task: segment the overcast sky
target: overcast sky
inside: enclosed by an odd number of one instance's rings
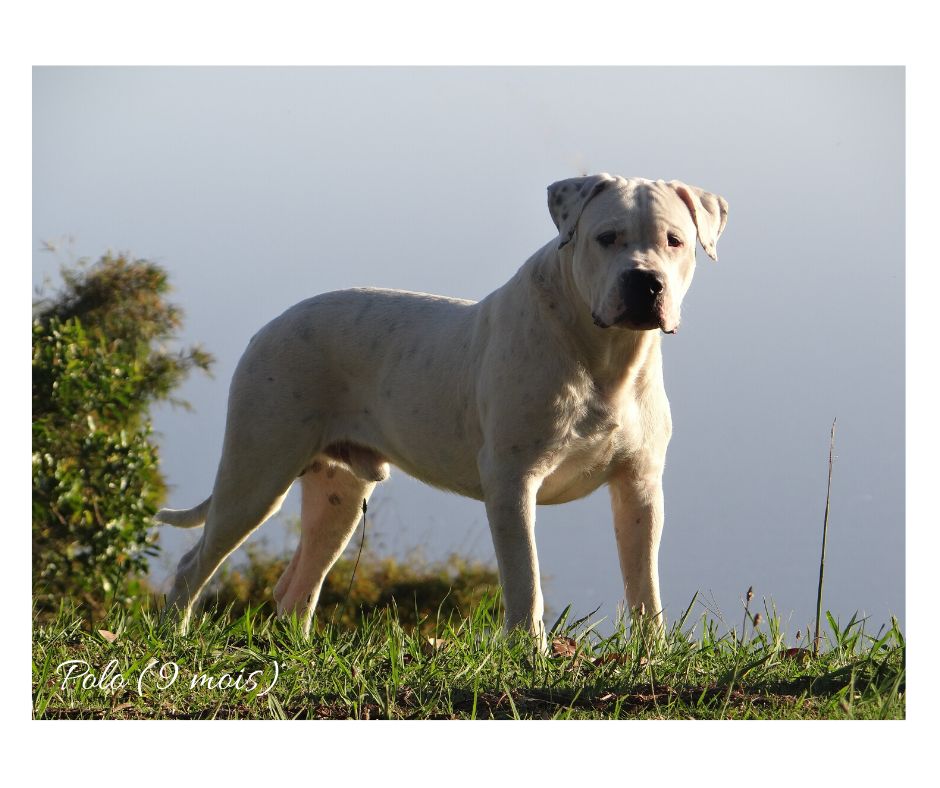
[[[904,610],[904,71],[899,68],[805,68],[45,69],[34,70],[33,229],[35,248],[52,241],[60,251],[35,253],[34,285],[75,257],[96,258],[109,249],[153,259],[165,266],[188,318],[180,341],[201,343],[218,358],[214,378],[194,377],[180,390],[195,412],[160,407],[154,415],[172,507],[192,507],[209,493],[218,460],[229,377],[250,335],[292,303],[319,292],[361,285],[387,286],[479,299],[498,286],[555,233],[544,203],[547,184],[585,171],[682,180],[723,195],[731,206],[716,265],[703,255],[683,310],[683,331],[663,340],[666,384],[675,424],[665,475],[666,521],[660,560],[663,600],[671,620],[681,614],[696,591],[737,625],[746,587],[773,601],[794,632],[813,618],[831,424],[838,417],[825,604],[844,620],[858,609],[878,625]],[[537,536],[550,618],[570,602],[576,612],[613,616],[622,594],[606,489],[580,502],[538,509]],[[385,548],[402,554],[420,544],[431,559],[453,551],[493,561],[483,504],[426,488],[396,471],[374,496],[369,530]],[[161,582],[197,534],[164,528],[154,576]],[[271,521],[258,531],[276,548],[293,547],[283,522]],[[280,520],[299,511],[293,493]]]

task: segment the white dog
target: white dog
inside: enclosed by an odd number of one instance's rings
[[[389,463],[432,485],[484,501],[495,548],[506,611],[505,629],[520,628],[544,641],[543,604],[534,531],[535,506],[579,499],[605,483],[609,485],[620,561],[628,604],[662,620],[657,561],[663,518],[662,472],[672,424],[662,377],[660,332],[675,333],[680,322],[680,305],[693,277],[696,237],[712,259],[728,214],[724,198],[681,183],[599,175],[558,181],[548,188],[548,207],[560,236],[535,253],[511,280],[479,303],[406,291],[357,289],[328,293],[298,303],[253,336],[232,377],[221,460],[210,498],[191,510],[160,510],[158,520],[184,528],[206,523],[201,539],[181,560],[167,602],[187,625],[193,602],[222,561],[280,505],[294,479],[301,478],[301,542],[274,592],[280,614],[298,613],[308,629],[324,578],[351,538],[375,484],[389,477]]]

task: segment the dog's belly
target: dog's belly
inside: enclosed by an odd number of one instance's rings
[[[396,457],[392,456],[388,459],[396,467],[420,481],[440,489],[478,500],[485,500],[478,470],[475,462],[458,462],[450,466],[443,472],[444,465],[425,462],[424,456],[419,460],[400,456]]]

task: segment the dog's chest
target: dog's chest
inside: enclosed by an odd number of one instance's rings
[[[613,468],[623,462],[630,453],[634,420],[628,409],[615,408],[603,400],[592,400],[579,409],[579,417],[572,422],[570,428],[562,435],[553,470],[544,478],[536,500],[541,504],[563,503],[580,498],[590,493],[606,482]]]

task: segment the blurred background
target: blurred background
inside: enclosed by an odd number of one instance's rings
[[[659,561],[666,617],[678,618],[698,591],[699,604],[737,624],[746,590],[773,601],[791,632],[813,621],[831,425],[838,418],[824,605],[845,621],[857,611],[879,625],[895,614],[904,624],[904,70],[900,68],[473,68],[36,68],[33,73],[33,285],[54,292],[60,266],[113,251],[153,260],[169,272],[174,300],[186,313],[180,344],[199,343],[216,357],[212,378],[192,374],[176,394],[192,403],[192,411],[161,404],[153,413],[170,507],[193,507],[210,492],[219,455],[230,375],[249,338],[259,327],[301,298],[353,286],[384,286],[479,299],[506,281],[530,254],[556,234],[545,205],[545,186],[560,178],[595,172],[680,180],[724,195],[731,208],[715,265],[699,250],[699,268],[683,309],[683,331],[663,340],[666,384],[675,424],[665,474],[666,523]],[[623,596],[606,488],[579,502],[538,509],[537,534],[549,619],[570,603],[574,613],[614,617]],[[370,503],[369,542],[390,555],[441,558],[453,553],[494,563],[483,504],[428,488],[395,470]],[[199,533],[164,527],[150,575],[161,585]],[[280,515],[255,532],[274,551],[292,550],[299,497],[292,491]]]

